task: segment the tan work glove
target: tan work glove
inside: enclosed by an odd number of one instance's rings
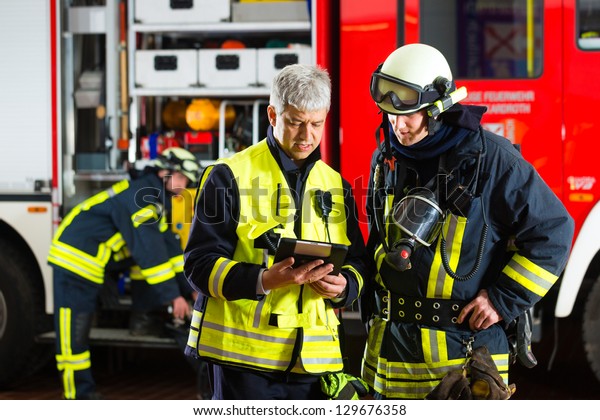
[[[505,384],[487,348],[484,346],[474,349],[469,364],[471,376],[471,392],[474,399],[497,400],[505,400],[510,398],[516,389],[514,384],[509,385]]]
[[[466,369],[449,372],[442,380],[425,398],[429,400],[468,400],[472,399],[471,391],[468,380],[466,378]]]

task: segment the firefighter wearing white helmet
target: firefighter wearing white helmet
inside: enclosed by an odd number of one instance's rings
[[[409,114],[424,108],[432,104],[446,94],[452,93],[456,88],[454,84],[451,70],[445,58],[440,51],[426,44],[408,44],[396,50],[388,56],[384,63],[373,73],[371,83],[371,96],[381,110],[390,114]]]
[[[179,172],[189,179],[191,183],[196,183],[198,179],[198,175],[200,167],[196,158],[192,153],[185,149],[177,147],[172,147],[164,150],[156,159],[155,166],[158,168],[166,169],[172,172]]]
[[[464,88],[456,88],[448,63],[438,49],[422,44],[407,44],[392,52],[373,74],[370,87],[371,96],[382,112],[382,123],[376,132],[385,134],[372,158],[367,207],[369,226],[368,251],[373,259],[376,272],[361,298],[361,313],[369,332],[362,365],[362,375],[378,399],[467,398],[508,399],[514,390],[508,383],[508,366],[516,360],[531,368],[536,362],[525,336],[506,331],[522,331],[524,316],[548,291],[563,270],[569,253],[574,227],[573,221],[555,194],[509,141],[484,129],[480,123],[486,108],[457,103],[465,97]]]
[[[131,280],[132,304],[129,330],[133,335],[158,334],[164,325],[164,317],[158,325],[147,315],[152,311],[172,307],[172,317],[183,320],[191,316],[191,308],[186,299],[193,298],[193,292],[183,273],[183,252],[180,240],[169,227],[170,196],[179,193],[191,183],[197,181],[199,166],[193,154],[182,148],[165,149],[153,165],[148,165],[131,179],[125,179],[87,199],[73,208],[63,219],[54,236],[47,260],[53,268],[57,368],[60,373],[65,399],[100,399],[92,373],[89,336],[101,289],[105,282],[117,282],[120,273],[129,273]]]

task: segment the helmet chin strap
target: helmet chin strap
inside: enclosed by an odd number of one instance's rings
[[[433,117],[428,115],[428,135],[433,135],[438,131],[441,126],[441,122],[437,117]]]
[[[378,148],[385,160],[389,160],[392,159],[392,153],[390,139],[388,114],[384,111],[380,111],[382,116],[382,120],[381,124],[377,128],[375,134],[376,142]],[[381,131],[383,131],[384,141],[381,141]]]

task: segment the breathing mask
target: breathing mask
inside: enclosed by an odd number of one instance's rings
[[[415,248],[419,246],[429,247],[437,238],[443,225],[444,213],[439,206],[433,192],[424,187],[413,190],[395,205],[390,215],[389,236],[391,244],[385,258],[386,262],[399,271],[403,271],[411,268],[410,257]]]

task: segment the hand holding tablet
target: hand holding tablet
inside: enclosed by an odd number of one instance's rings
[[[302,240],[291,238],[281,238],[276,252],[274,262],[279,262],[291,256],[295,261],[293,267],[297,267],[313,260],[319,259],[323,260],[325,264],[329,263],[333,264],[334,268],[330,274],[335,275],[339,274],[349,248],[345,245],[315,241]]]

